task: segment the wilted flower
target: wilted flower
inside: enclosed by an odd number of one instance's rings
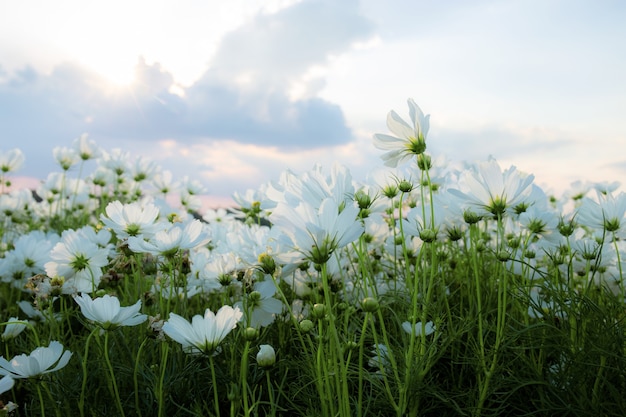
[[[210,309],[206,309],[204,316],[196,315],[193,317],[191,323],[175,313],[171,313],[168,321],[164,323],[162,329],[164,333],[182,345],[183,349],[188,352],[201,352],[207,354],[213,353],[220,343],[236,326],[241,319],[243,315],[240,309],[225,305],[218,310],[216,315]]]
[[[78,296],[74,296],[74,300],[79,304],[81,311],[86,318],[97,323],[101,327],[106,330],[113,329],[122,326],[133,326],[142,323],[147,320],[147,315],[138,313],[141,308],[141,300],[138,300],[134,305],[126,307],[121,307],[118,298],[108,295],[94,299],[85,293]]]
[[[0,375],[8,375],[12,378],[17,379],[30,378],[56,371],[66,366],[73,353],[69,351],[65,351],[62,345],[57,341],[51,341],[48,347],[38,347],[29,355],[24,354],[16,356],[9,362],[4,357],[0,357]]]
[[[271,345],[265,344],[259,346],[259,351],[256,357],[257,363],[260,367],[267,368],[273,366],[276,360],[276,356],[274,348]]]

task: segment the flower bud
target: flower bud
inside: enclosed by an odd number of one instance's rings
[[[463,214],[464,221],[468,224],[473,224],[477,223],[481,220],[481,216],[470,210],[466,210]]]
[[[417,160],[417,164],[419,169],[423,171],[425,171],[429,170],[432,166],[432,160],[430,156],[422,153],[418,155]]]
[[[321,319],[325,316],[326,312],[326,307],[325,305],[320,303],[316,303],[313,307],[311,314],[314,319]]]
[[[421,240],[427,243],[431,243],[436,240],[437,234],[436,230],[428,228],[427,229],[423,229],[419,232],[419,236]]]
[[[369,313],[377,311],[379,307],[379,303],[375,298],[369,297],[367,297],[363,299],[362,303],[362,307],[365,312],[369,312]]]
[[[399,190],[404,193],[408,193],[412,191],[413,189],[413,185],[410,181],[404,180],[403,180],[399,182],[398,187]]]
[[[497,252],[496,256],[499,261],[504,262],[510,260],[510,253],[505,250],[501,250]]]
[[[251,341],[255,340],[258,336],[259,333],[257,329],[252,327],[248,327],[244,330],[243,335],[245,340],[247,341]]]
[[[260,265],[261,270],[267,274],[268,274],[272,275],[275,271],[276,269],[276,265],[274,260],[270,255],[266,253],[263,253],[258,256],[259,267]]]
[[[311,320],[305,319],[299,323],[300,330],[304,333],[307,333],[311,331],[313,329],[314,325],[314,324]]]
[[[367,193],[362,190],[358,190],[355,194],[354,197],[360,209],[366,209],[370,207],[372,203],[372,199],[371,198]]]
[[[260,345],[259,350],[256,357],[257,363],[260,367],[264,368],[268,368],[273,366],[276,360],[276,356],[274,348],[271,345],[265,344],[264,345]]]

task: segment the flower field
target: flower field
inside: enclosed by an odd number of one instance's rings
[[[387,120],[390,134],[374,134],[373,145],[382,151],[383,166],[356,180],[345,166],[315,167],[303,173],[286,172],[258,189],[233,194],[238,206],[230,209],[201,209],[202,184],[190,178],[176,179],[146,158],[132,156],[119,149],[103,150],[85,135],[53,152],[59,167],[34,190],[11,188],[11,177],[25,160],[21,150],[0,149],[0,356],[0,402],[6,416],[494,416],[622,416],[626,409],[625,279],[626,197],[616,183],[577,185],[562,196],[547,195],[528,174],[491,159],[454,167],[441,156],[428,154],[429,117],[410,99],[408,120],[391,111]]]

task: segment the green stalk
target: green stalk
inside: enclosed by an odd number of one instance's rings
[[[240,367],[240,379],[242,386],[242,396],[244,411],[244,415],[247,417],[250,415],[250,412],[248,400],[248,394],[247,390],[248,386],[247,376],[248,366],[248,357],[250,345],[249,341],[245,342],[244,350]]]
[[[216,416],[220,416],[219,398],[218,393],[217,382],[214,364],[213,355],[209,355],[209,360],[211,371],[212,388],[213,394],[214,405]]]
[[[45,417],[45,410],[43,396],[41,392],[40,384],[36,382],[35,384],[38,395],[40,406],[41,417]]]
[[[114,393],[115,401],[121,416],[123,417],[125,416],[124,409],[121,403],[121,399],[119,393],[111,361],[110,361],[108,344],[109,338],[109,331],[105,331],[104,351],[105,361],[107,365],[109,372],[112,385]]]
[[[357,404],[357,417],[362,417],[363,401],[363,386],[364,372],[363,368],[364,350],[364,340],[368,324],[368,320],[371,313],[367,312],[366,311],[361,332],[359,343],[359,352],[358,375],[358,381]]]
[[[157,391],[158,403],[158,416],[162,417],[164,412],[164,406],[163,393],[165,374],[167,364],[167,360],[169,351],[169,345],[165,343],[161,344],[162,349],[161,353],[160,374]]]
[[[135,359],[135,363],[133,375],[134,388],[135,404],[136,411],[139,417],[142,416],[141,412],[141,408],[139,400],[138,372],[140,363],[139,359],[146,343],[148,339],[146,337],[140,345]]]
[[[81,417],[84,417],[84,412],[85,394],[87,379],[87,365],[88,353],[90,342],[92,337],[96,332],[100,330],[97,326],[89,335],[86,341],[85,345],[85,349],[84,356],[82,362],[82,366],[83,376],[82,381],[81,392],[79,402],[79,410]]]

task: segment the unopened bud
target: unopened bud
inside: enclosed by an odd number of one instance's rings
[[[311,320],[305,319],[299,323],[300,330],[304,333],[307,333],[311,331],[313,329],[314,325],[314,324]]]
[[[264,345],[260,345],[259,350],[256,357],[257,363],[260,367],[264,368],[268,368],[274,365],[276,361],[276,356],[274,348],[271,345],[265,344]]]
[[[379,303],[375,298],[369,297],[367,297],[363,299],[362,303],[362,307],[365,312],[369,312],[369,313],[377,311],[379,307]]]
[[[311,314],[313,318],[318,320],[323,318],[326,314],[326,307],[325,305],[320,303],[316,303],[313,307]]]

